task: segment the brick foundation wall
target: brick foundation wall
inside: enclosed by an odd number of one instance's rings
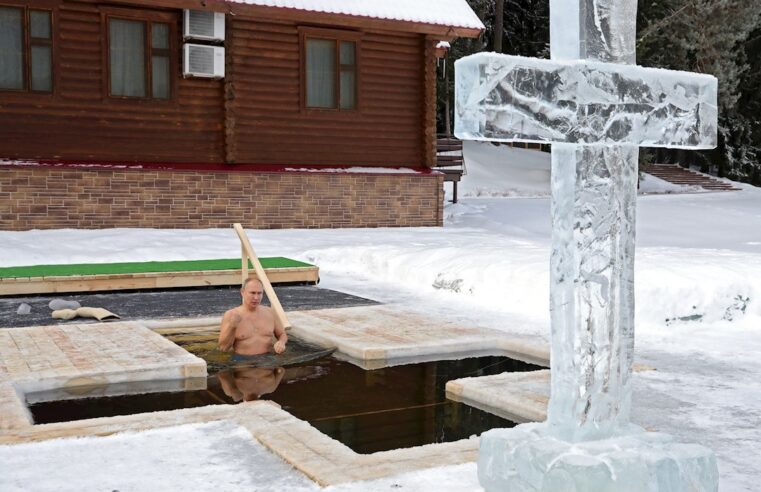
[[[249,228],[310,228],[440,226],[443,220],[443,176],[435,174],[386,174],[287,172],[189,172],[154,170],[87,169],[66,167],[0,165],[0,230],[133,227],[162,228],[205,228],[228,227],[235,221]]]

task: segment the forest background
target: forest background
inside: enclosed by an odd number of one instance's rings
[[[637,65],[711,74],[719,78],[719,146],[713,151],[695,151],[660,149],[641,149],[640,166],[645,169],[650,162],[677,163],[684,166],[699,166],[701,171],[761,186],[761,0],[639,0],[637,20]],[[440,133],[447,133],[453,126],[454,61],[464,56],[481,51],[493,51],[522,56],[549,58],[549,0],[467,0],[487,28],[479,39],[458,39],[453,42],[446,59],[439,64],[437,125]]]

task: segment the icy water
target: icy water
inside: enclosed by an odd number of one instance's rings
[[[513,427],[514,423],[458,402],[447,400],[445,396],[445,383],[452,379],[494,374],[510,371],[537,370],[537,366],[503,357],[483,357],[405,365],[366,371],[350,363],[327,357],[284,367],[226,367],[229,356],[212,350],[216,340],[195,335],[181,335],[170,338],[208,360],[210,376],[205,382],[205,390],[154,393],[96,398],[82,398],[30,404],[30,409],[37,424],[186,408],[259,399],[273,400],[287,411],[359,453],[367,453],[463,439],[496,427]]]

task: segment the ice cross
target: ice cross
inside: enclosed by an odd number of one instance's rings
[[[551,264],[551,398],[548,411],[548,428],[557,438],[573,442],[607,438],[625,431],[629,424],[634,336],[634,295],[633,282],[636,192],[639,145],[698,149],[715,147],[717,128],[717,80],[712,76],[635,67],[636,0],[551,0],[551,61],[484,53],[462,59],[456,63],[456,135],[461,139],[553,143],[551,177],[553,226]]]

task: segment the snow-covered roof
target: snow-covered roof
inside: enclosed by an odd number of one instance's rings
[[[339,14],[378,19],[401,21],[481,30],[485,27],[478,17],[465,0],[226,0],[231,3],[235,3],[284,8],[334,14]]]

